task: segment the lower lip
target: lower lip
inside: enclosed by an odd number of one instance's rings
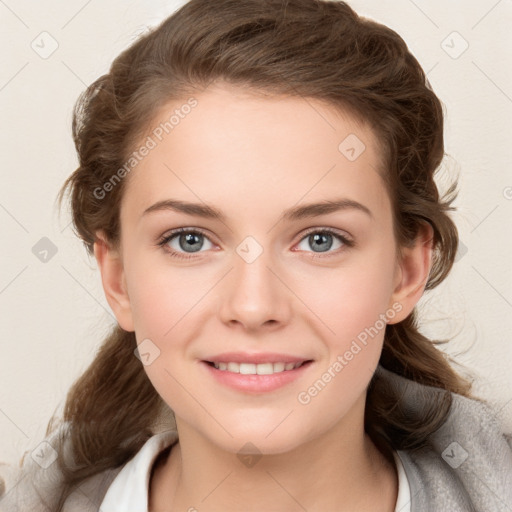
[[[286,385],[299,378],[312,365],[312,360],[293,370],[287,370],[269,375],[249,375],[231,372],[217,369],[213,366],[202,360],[202,364],[210,374],[222,384],[237,390],[246,392],[259,393],[271,392]]]

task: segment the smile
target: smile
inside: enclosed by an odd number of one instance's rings
[[[304,361],[295,363],[291,362],[289,363],[284,362],[266,363],[262,363],[256,364],[252,363],[222,362],[215,362],[211,363],[216,369],[233,373],[237,373],[245,375],[270,375],[292,370],[297,368],[304,364]]]
[[[260,394],[275,391],[283,387],[289,386],[293,382],[301,377],[313,364],[313,360],[305,360],[293,362],[285,361],[261,362],[236,362],[227,360],[223,361],[213,361],[203,360],[201,365],[214,380],[223,386],[239,392],[254,394]]]

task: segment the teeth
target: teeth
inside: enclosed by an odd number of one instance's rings
[[[255,370],[258,375],[270,375],[274,373],[273,364],[274,363],[261,363],[263,364],[253,365],[255,366]]]
[[[220,370],[248,375],[271,375],[273,374],[291,370],[297,368],[302,365],[302,362],[294,363],[286,363],[282,362],[272,363],[265,363],[255,364],[251,363],[221,362],[214,362],[214,367]]]
[[[239,365],[239,373],[244,374],[256,374],[257,372],[256,364],[249,364],[243,363]]]
[[[285,363],[278,362],[273,364],[273,371],[276,372],[281,372],[285,370]]]
[[[239,373],[239,364],[237,363],[233,363],[229,362],[231,363],[227,363],[227,371],[238,373]]]

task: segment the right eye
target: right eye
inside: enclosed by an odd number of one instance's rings
[[[171,257],[186,259],[190,259],[195,257],[192,253],[200,252],[204,239],[205,239],[212,243],[206,235],[206,234],[197,228],[178,228],[164,235],[158,243]],[[192,252],[188,253],[185,251],[192,248]]]

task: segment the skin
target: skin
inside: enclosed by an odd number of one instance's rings
[[[348,511],[394,511],[397,493],[397,470],[383,456],[363,430],[366,389],[377,366],[382,349],[384,329],[380,330],[307,405],[298,402],[298,393],[306,391],[349,349],[353,340],[394,305],[401,308],[388,323],[400,322],[410,313],[422,295],[431,265],[431,228],[421,229],[415,244],[399,252],[393,234],[391,204],[382,179],[379,144],[371,128],[315,99],[258,95],[224,84],[217,84],[197,95],[198,105],[129,174],[121,206],[121,247],[111,247],[99,230],[95,250],[106,297],[122,329],[136,332],[137,343],[149,338],[161,354],[144,369],[157,391],[175,413],[179,437],[169,456],[155,466],[150,488],[149,511],[210,510]],[[235,391],[216,382],[199,361],[226,351],[283,352],[314,360],[298,379],[273,392],[258,394]],[[371,209],[372,217],[354,208],[289,222],[278,219],[285,209],[340,197],[352,199]],[[168,198],[210,204],[226,214],[225,222],[170,211],[158,211],[143,215],[145,208]],[[199,236],[199,252],[187,251],[176,236],[166,247],[193,257],[188,260],[172,258],[157,241],[171,230],[182,227],[202,228],[207,238]],[[350,248],[332,236],[332,247],[323,253],[308,241],[307,228],[333,228],[356,243]],[[349,134],[356,134],[367,148],[352,162],[337,147]],[[264,251],[249,264],[235,250],[250,235]],[[251,468],[243,464],[236,454],[249,441],[264,455]],[[166,119],[181,102],[170,102],[155,115],[154,126]]]

